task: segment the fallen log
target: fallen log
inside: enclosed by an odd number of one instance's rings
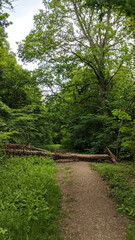
[[[4,149],[14,149],[27,150],[31,150],[29,151],[34,150],[39,151],[50,152],[44,149],[42,149],[32,146],[27,146],[23,144],[18,144],[6,143],[8,144],[3,144]]]
[[[8,143],[4,143],[3,146],[5,149],[24,149],[25,147],[25,145],[24,144],[20,144]]]
[[[117,159],[116,161],[116,156],[112,153],[108,147],[106,147],[107,151],[109,152],[111,161],[116,164],[118,164]]]
[[[107,154],[78,154],[61,151],[56,151],[53,153],[48,151],[44,149],[37,148],[32,146],[33,147],[26,146],[22,144],[12,144],[8,143],[10,144],[6,144],[2,145],[6,148],[0,150],[5,152],[5,154],[10,155],[18,155],[20,156],[25,155],[29,156],[27,155],[47,156],[48,156],[52,157],[54,160],[63,159],[71,159],[74,161],[83,161],[100,160],[104,160],[111,161],[116,164],[118,164],[118,163],[115,156],[110,150],[110,149],[106,147],[106,148],[109,153],[109,155]]]
[[[54,153],[47,151],[43,150],[45,151],[24,150],[26,149],[0,149],[0,150],[4,151],[7,155],[20,155],[18,156],[26,155],[30,155],[45,156],[49,156],[53,158],[54,160],[61,159],[73,159],[74,161],[91,160],[110,160],[110,156],[107,154],[98,154],[92,155],[80,154],[68,153],[64,153],[54,152]]]
[[[0,150],[5,152],[5,154],[10,155],[14,155],[12,156],[17,155],[21,156],[24,155],[28,155],[26,156],[31,155],[44,156],[48,156],[52,157],[53,154],[51,152],[45,151],[32,151],[28,150],[16,149],[0,149]]]
[[[107,154],[94,154],[88,155],[90,154],[86,155],[88,154],[82,154],[66,153],[59,153],[57,152],[53,154],[53,157],[55,160],[60,159],[74,159],[75,161],[90,160],[110,160],[110,156]]]

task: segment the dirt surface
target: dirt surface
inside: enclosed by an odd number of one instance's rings
[[[61,188],[63,195],[63,203],[62,207],[65,214],[62,224],[64,232],[64,240],[72,239],[73,240],[100,240],[98,239],[107,240],[125,240],[126,238],[125,230],[128,222],[127,222],[126,218],[116,211],[115,205],[112,199],[107,195],[106,184],[101,178],[95,171],[91,170],[88,162],[68,162],[67,163],[65,159],[65,163],[56,163],[59,170],[58,179],[59,184]]]

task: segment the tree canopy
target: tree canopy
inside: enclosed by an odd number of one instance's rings
[[[134,16],[135,14],[135,1],[133,0],[86,0],[86,6],[92,7],[96,7],[99,11],[99,9],[108,8],[109,6],[113,7],[113,9],[118,11],[126,13],[127,16]]]
[[[117,156],[130,157],[134,155],[132,150],[135,141],[134,137],[135,125],[134,118],[135,100],[134,89],[135,91],[134,76],[134,49],[135,45],[134,30],[134,2],[123,0],[124,1],[73,0],[62,0],[58,1],[54,0],[44,0],[44,10],[40,10],[34,17],[34,24],[33,28],[25,39],[19,45],[19,55],[23,62],[29,62],[38,61],[38,68],[31,73],[17,64],[15,56],[10,50],[10,48],[6,40],[6,36],[1,34],[3,44],[0,50],[1,51],[0,64],[1,68],[0,79],[1,91],[0,95],[3,112],[1,116],[3,131],[10,133],[10,142],[11,140],[11,132],[15,142],[21,142],[31,143],[35,145],[42,145],[50,142],[63,144],[66,148],[81,152],[100,153],[105,151],[105,146],[109,146],[116,154]],[[3,25],[3,33],[6,26]]]
[[[24,69],[17,63],[15,54],[11,50],[8,42],[7,41],[6,27],[11,23],[8,20],[8,15],[6,12],[6,8],[12,8],[12,1],[7,1],[3,0],[0,4],[0,42],[1,40],[0,49],[0,143],[11,141],[16,143],[35,144],[39,146],[47,142],[51,142],[50,129],[47,123],[46,109],[42,101],[42,95],[37,82],[33,75],[30,71]]]
[[[61,85],[65,79],[66,82],[71,78],[71,74],[77,67],[87,67],[91,73],[91,78],[95,79],[101,100],[101,106],[104,110],[105,113],[107,95],[112,88],[113,83],[113,79],[123,65],[131,66],[131,58],[133,50],[133,43],[129,40],[130,38],[134,42],[132,34],[129,30],[126,17],[122,13],[120,14],[115,13],[111,5],[107,8],[102,19],[100,18],[96,8],[86,8],[83,1],[44,1],[45,7],[45,11],[40,11],[40,13],[35,16],[35,23],[34,27],[26,38],[25,42],[20,45],[19,50],[23,60],[30,61],[38,59],[40,62],[40,68],[41,74],[45,81],[50,86],[56,84]]]

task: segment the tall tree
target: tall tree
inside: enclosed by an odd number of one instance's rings
[[[132,48],[132,44],[129,40],[132,36],[128,29],[126,17],[122,13],[117,14],[110,4],[102,16],[100,9],[98,12],[96,7],[90,8],[85,7],[85,1],[73,0],[64,1],[66,0],[57,1],[53,0],[49,1],[44,1],[45,11],[41,10],[39,14],[34,17],[35,21],[34,27],[19,48],[21,59],[28,61],[39,60],[41,65],[40,69],[42,73],[42,78],[45,82],[49,82],[49,86],[53,84],[59,84],[65,80],[71,79],[71,72],[75,66],[81,66],[82,64],[91,70],[97,84],[99,95],[101,96],[101,100],[100,104],[103,110],[104,115],[108,115],[107,106],[108,95],[113,87],[113,79],[123,65],[128,63],[131,58]]]

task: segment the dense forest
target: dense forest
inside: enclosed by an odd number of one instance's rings
[[[52,144],[61,144],[63,149],[67,149],[71,151],[85,153],[104,153],[107,145],[119,159],[135,159],[135,72],[134,68],[135,32],[135,1],[122,1],[74,0],[62,1],[52,0],[44,0],[44,10],[40,10],[34,17],[34,23],[33,28],[25,39],[18,44],[18,54],[23,62],[38,62],[38,68],[32,72],[24,69],[17,62],[15,54],[11,51],[7,38],[6,29],[10,23],[6,11],[7,8],[13,8],[12,1],[2,0],[0,3],[0,143],[21,143],[43,148],[47,145]]]
[[[79,239],[76,224],[67,225],[66,219],[80,220],[83,230],[92,225],[96,231],[97,237],[87,236],[93,239],[118,239],[110,236],[106,222],[111,228],[111,233],[115,232],[115,227],[118,221],[118,234],[120,234],[119,226],[123,229],[126,239],[135,240],[135,104],[135,0],[43,0],[44,9],[40,10],[34,17],[33,27],[25,39],[18,43],[18,56],[11,50],[7,34],[7,28],[10,24],[8,11],[14,9],[13,5],[16,0],[0,0],[0,240],[62,240],[68,228],[75,231],[73,238],[82,240],[84,233]],[[36,156],[6,156],[7,151],[9,146],[18,146],[22,146],[23,155],[25,150],[37,150]],[[123,227],[117,216],[118,212],[112,212],[111,206],[115,204],[119,211],[126,215],[130,220]],[[34,62],[38,63],[38,67],[32,71],[27,70],[17,63],[17,56],[25,63]],[[107,156],[105,163],[90,163],[81,161],[83,158],[86,162],[91,154],[97,157],[101,162],[101,157]],[[90,171],[89,165],[100,174],[107,183],[106,187],[101,179],[97,179],[98,175]],[[109,150],[117,165],[111,164],[105,149]],[[106,213],[107,205],[104,196],[109,200],[116,199],[109,206]],[[62,211],[62,203],[71,204],[67,210]],[[104,229],[107,238],[99,232],[100,227]],[[55,163],[50,156],[59,155]],[[65,162],[60,163],[60,157],[63,153]],[[103,217],[100,211],[104,204],[103,212],[108,216]],[[107,188],[108,194],[102,191],[102,187]],[[76,212],[73,208],[73,203],[78,207]],[[81,196],[83,196],[82,204],[79,211]],[[46,156],[41,157],[40,151],[44,152]],[[81,156],[79,162],[75,155]],[[62,192],[61,185],[64,190],[68,189],[69,191]],[[83,228],[87,220],[88,227]],[[82,173],[82,166],[87,166]],[[91,224],[96,218],[95,226]],[[101,195],[94,195],[97,191]],[[62,227],[66,227],[63,234]],[[100,200],[105,202],[99,205]],[[58,148],[61,151],[53,151]],[[85,213],[83,206],[87,208]],[[92,208],[94,215],[90,212]],[[77,213],[77,215],[68,216]],[[84,191],[80,190],[80,186]]]

